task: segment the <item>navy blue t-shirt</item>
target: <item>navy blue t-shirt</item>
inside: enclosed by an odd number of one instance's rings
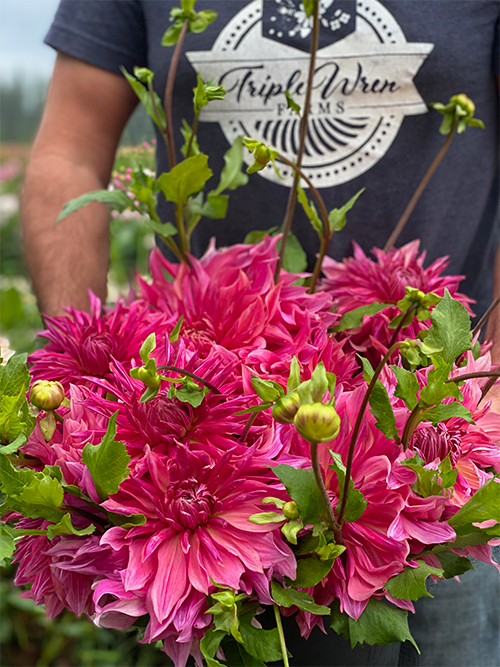
[[[486,130],[471,128],[454,138],[450,149],[419,202],[397,244],[420,238],[429,262],[445,254],[452,255],[448,272],[468,274],[464,290],[484,303],[477,310],[483,310],[490,297],[492,261],[499,233],[495,213],[498,208],[498,91],[496,79],[499,6],[498,0],[325,0],[321,4],[321,33],[304,164],[305,170],[326,201],[327,209],[341,206],[363,187],[367,189],[349,214],[347,227],[334,235],[329,254],[338,259],[350,253],[353,238],[366,250],[384,245],[406,205],[444,140],[438,131],[442,116],[426,107],[429,102],[447,102],[451,95],[464,92],[476,102],[476,116],[485,122]],[[198,0],[196,9],[215,9],[219,17],[203,34],[187,34],[174,91],[174,122],[177,148],[184,143],[179,130],[182,118],[192,121],[192,93],[198,70],[205,81],[212,77],[228,91],[224,102],[213,102],[202,110],[198,135],[201,150],[209,155],[209,165],[217,178],[223,166],[223,154],[237,135],[248,135],[271,144],[291,159],[298,141],[298,119],[286,107],[285,88],[303,105],[311,27],[297,0]],[[155,72],[155,89],[163,97],[172,48],[161,47],[161,38],[169,24],[170,9],[179,3],[168,0],[63,0],[45,41],[54,48],[119,74],[121,67],[147,66]],[[231,195],[226,220],[202,221],[192,241],[195,254],[201,254],[213,234],[220,246],[242,241],[248,231],[281,225],[292,175],[284,167],[285,181],[281,183],[271,167],[250,177],[249,184]],[[312,260],[318,248],[317,238],[299,205],[293,229]],[[158,170],[168,170],[163,142],[158,136]],[[161,204],[162,219],[173,219],[165,203]]]

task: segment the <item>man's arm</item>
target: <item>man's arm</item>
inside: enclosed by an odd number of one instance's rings
[[[135,94],[123,77],[60,53],[57,58],[40,129],[34,145],[26,176],[22,205],[22,230],[26,259],[40,311],[48,315],[60,314],[62,306],[74,305],[78,309],[89,310],[88,288],[92,289],[101,299],[105,300],[109,250],[109,213],[106,205],[94,203],[73,214],[55,227],[54,224],[65,202],[86,192],[107,187],[118,142],[123,129],[137,102]]]

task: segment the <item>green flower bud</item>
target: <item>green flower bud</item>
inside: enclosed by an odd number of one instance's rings
[[[278,400],[273,407],[272,412],[273,418],[278,422],[282,424],[289,424],[293,423],[296,414],[301,405],[301,401],[297,392],[292,393],[287,395]]]
[[[302,437],[311,442],[329,442],[337,436],[340,428],[340,419],[336,411],[332,406],[324,405],[320,403],[302,405],[295,416],[294,421],[295,427]]]
[[[147,369],[143,366],[138,368],[137,375],[137,379],[144,383],[148,388],[155,389],[159,387],[161,383],[161,379],[158,373],[153,373]]]
[[[266,165],[271,158],[271,154],[269,149],[266,145],[262,144],[255,149],[254,154],[255,159],[259,164]]]
[[[65,397],[64,389],[61,383],[56,381],[51,381],[39,380],[34,382],[31,388],[29,396],[29,400],[31,404],[42,410],[49,411],[57,409],[62,403]]]
[[[454,103],[458,105],[471,117],[473,116],[476,108],[474,103],[467,95],[463,94],[458,94],[450,98],[450,103]]]
[[[292,520],[299,518],[299,513],[297,503],[294,501],[288,501],[283,507],[283,514],[287,519]]]

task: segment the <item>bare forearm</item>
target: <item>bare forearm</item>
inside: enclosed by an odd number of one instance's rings
[[[84,166],[76,164],[57,154],[36,153],[36,147],[26,177],[22,208],[22,227],[27,265],[41,314],[51,315],[60,314],[63,306],[72,305],[79,309],[88,310],[89,305],[88,288],[104,301],[105,297],[109,252],[109,215],[106,205],[92,204],[82,209],[55,226],[55,222],[64,204],[69,200],[89,191],[107,187],[96,174]]]

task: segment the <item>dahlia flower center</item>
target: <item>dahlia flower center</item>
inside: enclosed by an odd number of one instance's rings
[[[193,478],[190,478],[175,485],[173,489],[167,495],[167,517],[171,519],[175,526],[179,529],[187,528],[192,529],[207,522],[211,515],[219,509],[220,502],[216,496],[212,495],[207,486]]]
[[[413,437],[413,446],[426,463],[430,463],[436,459],[444,460],[449,453],[453,468],[462,454],[461,445],[463,433],[460,429],[448,429],[445,424],[441,423],[434,427],[430,426],[421,428],[416,431]]]
[[[90,374],[96,376],[103,376],[109,369],[110,357],[112,353],[112,342],[107,335],[91,335],[83,340],[79,353],[79,361],[84,370]]]

